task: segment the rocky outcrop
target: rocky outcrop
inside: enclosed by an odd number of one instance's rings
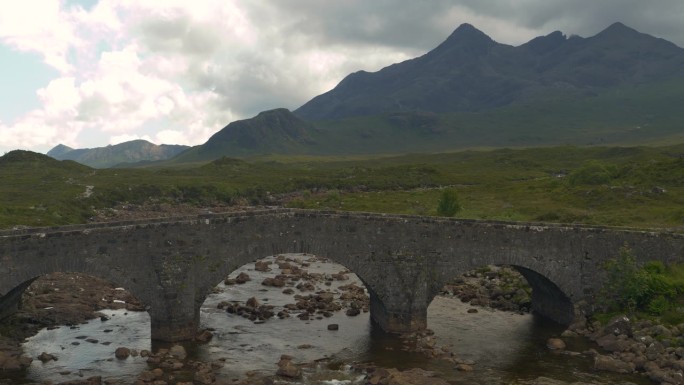
[[[480,269],[468,272],[454,279],[442,289],[441,294],[447,296],[454,296],[474,306],[485,306],[504,311],[529,312],[531,308],[531,289],[524,277],[513,268],[506,266],[497,266],[489,265]]]
[[[612,319],[604,325],[597,321],[589,322],[581,320],[570,327],[568,334],[580,335],[585,336],[594,341],[608,353],[599,355],[594,349],[584,353],[594,357],[594,369],[620,373],[641,373],[656,383],[665,384],[684,384],[684,332],[684,324],[676,326],[667,326],[648,320],[635,320],[623,314]]]

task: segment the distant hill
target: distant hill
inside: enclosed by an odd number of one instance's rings
[[[327,120],[401,112],[431,112],[436,113],[475,112],[540,100],[559,95],[590,96],[611,88],[641,85],[674,77],[684,76],[684,49],[662,39],[638,32],[620,23],[615,23],[597,35],[587,38],[575,36],[567,37],[557,31],[517,47],[497,43],[485,34],[469,24],[460,25],[443,43],[423,56],[386,67],[375,73],[360,71],[347,76],[332,90],[316,97],[293,112],[307,120]]]
[[[61,161],[49,156],[31,151],[21,150],[13,150],[0,157],[0,167],[18,167],[22,169],[30,169],[30,168],[43,170],[48,169],[56,169],[74,171],[82,171],[91,170],[89,167],[70,160],[63,160]]]
[[[310,152],[316,144],[317,128],[311,123],[303,120],[286,109],[282,108],[262,112],[253,118],[232,122],[212,136],[207,142],[200,146],[195,147],[174,158],[174,162],[180,162],[217,159],[225,156],[236,157],[260,154],[289,154]]]
[[[136,140],[114,145],[104,147],[83,149],[73,149],[67,146],[60,144],[49,151],[47,155],[59,160],[72,160],[85,165],[96,168],[106,168],[126,163],[133,163],[145,161],[155,161],[168,159],[186,150],[190,146],[178,145],[156,145],[144,140]]]

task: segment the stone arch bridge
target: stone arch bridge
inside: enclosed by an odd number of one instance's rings
[[[39,276],[53,272],[80,272],[104,278],[128,290],[149,307],[153,340],[175,341],[193,338],[199,323],[199,309],[211,289],[240,266],[273,254],[290,252],[309,253],[329,258],[357,274],[366,286],[371,298],[371,318],[390,333],[426,328],[427,307],[447,281],[459,274],[487,264],[509,264],[521,272],[533,288],[532,304],[535,311],[561,323],[570,323],[574,316],[573,305],[582,300],[591,301],[604,280],[600,265],[616,255],[622,245],[631,248],[640,260],[684,261],[684,234],[578,226],[498,222],[380,214],[314,211],[291,209],[267,210],[163,219],[39,228],[0,232],[0,315],[9,313],[19,305],[22,292]]]

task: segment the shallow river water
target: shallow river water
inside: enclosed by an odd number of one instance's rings
[[[243,378],[250,371],[265,375],[274,375],[280,355],[285,354],[293,356],[295,362],[321,361],[319,369],[310,371],[301,382],[306,384],[361,383],[358,375],[339,369],[352,362],[372,362],[381,366],[403,369],[418,367],[437,372],[443,378],[455,384],[502,384],[523,383],[541,376],[570,382],[577,381],[595,384],[650,384],[647,380],[638,376],[625,376],[593,371],[590,357],[553,353],[545,347],[546,339],[561,334],[563,327],[529,314],[524,315],[481,308],[475,313],[467,313],[471,306],[455,298],[437,297],[428,309],[428,327],[434,331],[439,346],[445,346],[458,357],[475,362],[475,370],[467,373],[456,371],[452,363],[429,359],[419,353],[402,351],[399,338],[385,333],[371,323],[368,312],[351,318],[341,311],[328,318],[303,321],[293,316],[285,319],[272,318],[263,323],[256,323],[216,308],[221,301],[243,301],[254,296],[259,302],[280,307],[293,301],[292,295],[282,294],[282,288],[264,287],[261,283],[264,277],[273,277],[279,272],[276,264],[271,272],[254,272],[254,264],[248,264],[232,274],[231,278],[244,270],[253,280],[241,285],[225,286],[222,282],[204,303],[201,313],[202,326],[213,330],[214,338],[207,344],[184,344],[192,358],[208,361],[226,360],[220,375],[227,379]],[[119,379],[124,383],[131,383],[147,365],[142,357],[116,360],[114,350],[121,346],[139,350],[158,348],[149,342],[149,317],[147,313],[107,310],[108,322],[97,319],[73,328],[63,327],[52,330],[43,330],[23,344],[25,353],[35,358],[44,351],[56,355],[59,360],[45,363],[35,360],[20,382],[51,380],[55,383],[95,375]],[[316,259],[308,255],[287,255],[293,259],[309,263],[308,271],[329,275],[345,270],[342,266]],[[348,274],[348,281],[331,281],[329,286],[321,284],[316,288],[338,293],[339,286],[351,283],[362,284],[354,274]],[[584,339],[566,340],[569,350],[580,352],[590,347]],[[326,326],[334,323],[339,325],[339,330],[329,331]]]

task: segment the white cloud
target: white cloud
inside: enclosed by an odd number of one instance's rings
[[[48,116],[42,110],[34,110],[24,115],[22,118],[10,125],[0,122],[0,144],[5,150],[18,149],[30,149],[34,147],[44,146],[47,143],[62,143],[68,145],[76,145],[76,138],[83,127],[79,124],[74,122],[68,123],[68,127],[64,127],[60,126],[61,120]]]
[[[38,52],[42,55],[46,63],[62,72],[69,72],[73,69],[67,57],[71,46],[79,44],[79,38],[74,34],[73,23],[68,13],[61,9],[61,2],[57,0],[23,0],[7,2],[2,5],[2,12],[0,12],[0,39],[11,46],[22,51]]]

